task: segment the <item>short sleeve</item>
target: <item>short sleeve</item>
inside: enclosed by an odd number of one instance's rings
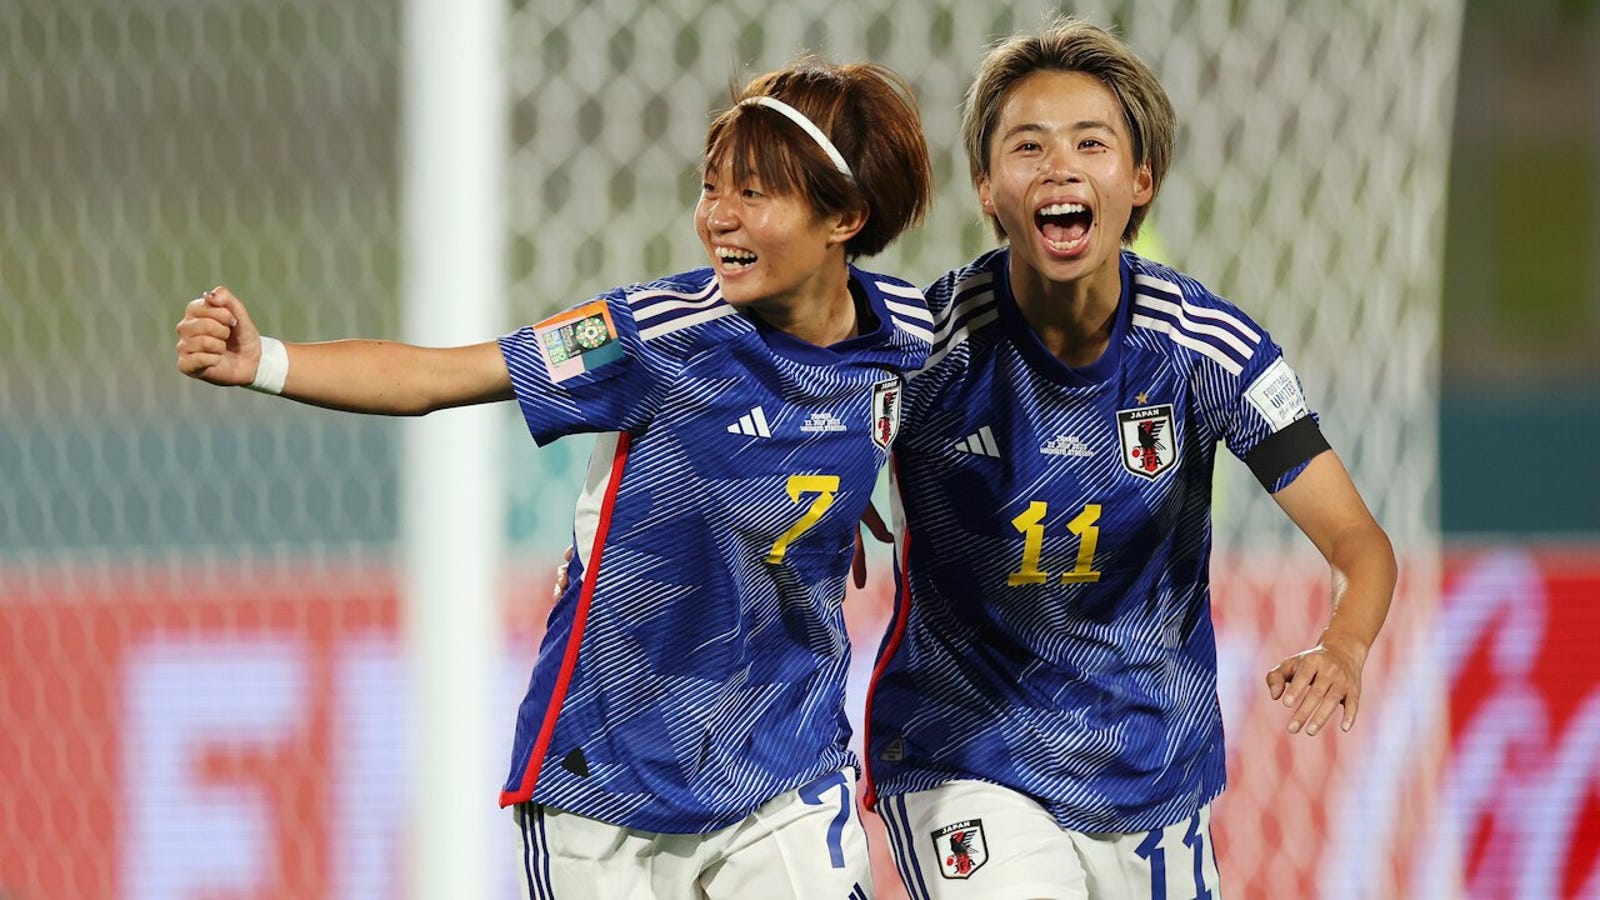
[[[500,338],[499,344],[511,375],[516,398],[531,435],[540,446],[568,434],[591,432],[635,431],[647,425],[676,369],[671,359],[653,350],[642,340],[625,296],[619,291],[586,302]]]
[[[1265,335],[1233,384],[1229,408],[1223,424],[1222,437],[1231,452],[1247,465],[1260,483],[1271,493],[1289,485],[1312,458],[1330,447],[1320,430],[1317,416],[1309,409],[1299,377],[1284,358],[1279,347]]]

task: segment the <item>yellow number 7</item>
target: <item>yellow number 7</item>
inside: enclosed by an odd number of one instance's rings
[[[803,494],[813,493],[817,495],[800,518],[779,537],[766,557],[766,562],[773,564],[781,563],[791,542],[815,525],[831,506],[840,486],[840,477],[835,475],[792,475],[787,479],[786,490],[791,499],[798,504]]]

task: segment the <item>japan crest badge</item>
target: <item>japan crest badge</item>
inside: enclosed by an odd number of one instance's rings
[[[987,861],[987,850],[981,818],[956,822],[932,833],[942,876],[949,879],[967,879]]]
[[[1117,421],[1122,463],[1127,471],[1144,478],[1153,480],[1169,469],[1177,458],[1177,436],[1175,429],[1173,408],[1171,403],[1117,411]]]
[[[896,376],[874,385],[871,408],[872,421],[871,432],[874,443],[887,451],[899,429],[902,386],[901,378]]]

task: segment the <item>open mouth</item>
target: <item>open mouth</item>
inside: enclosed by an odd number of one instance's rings
[[[741,249],[726,247],[716,247],[715,254],[719,263],[719,268],[726,272],[734,272],[743,271],[756,264],[757,256],[752,252]]]
[[[1040,208],[1035,214],[1035,223],[1048,246],[1056,252],[1069,253],[1081,248],[1087,240],[1093,223],[1093,214],[1086,206],[1076,203],[1056,203]]]

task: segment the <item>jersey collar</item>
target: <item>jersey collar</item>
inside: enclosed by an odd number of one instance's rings
[[[1045,347],[1018,307],[1013,294],[1009,276],[1010,250],[1008,246],[992,256],[990,262],[996,300],[1003,326],[1015,346],[1033,369],[1051,380],[1067,386],[1090,386],[1100,384],[1113,376],[1118,370],[1131,319],[1131,269],[1128,254],[1119,254],[1120,293],[1112,332],[1106,348],[1099,359],[1087,366],[1073,367],[1066,365]]]
[[[808,364],[823,365],[835,363],[863,349],[879,347],[891,342],[894,325],[884,299],[871,274],[849,265],[850,290],[855,297],[864,299],[876,320],[876,327],[871,331],[862,333],[825,347],[820,347],[795,337],[763,321],[757,316],[747,316],[772,351],[795,361]]]

